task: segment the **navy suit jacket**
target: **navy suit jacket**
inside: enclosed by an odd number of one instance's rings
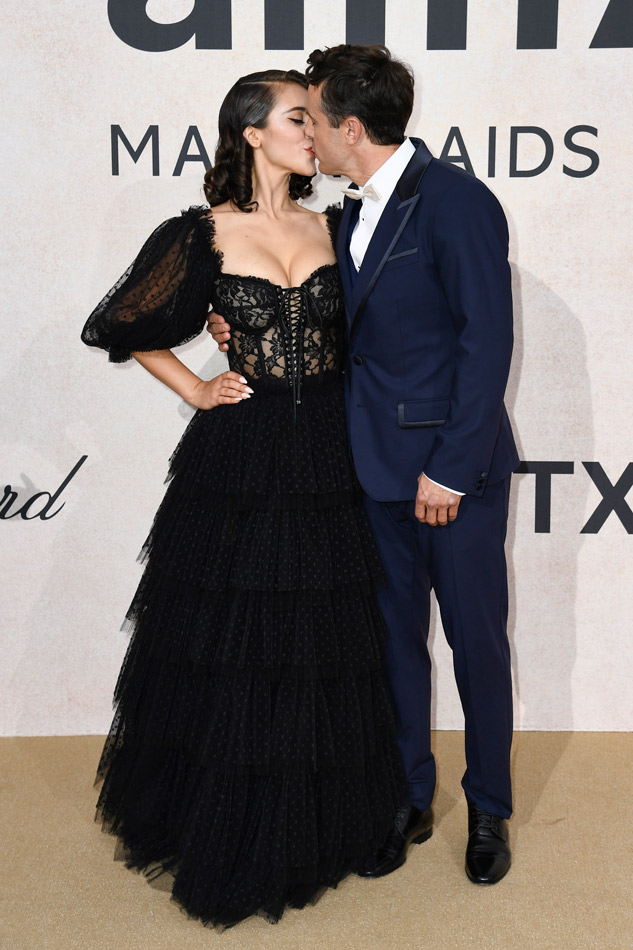
[[[422,141],[412,138],[416,149],[381,217],[355,281],[348,249],[349,237],[361,202],[346,198],[336,245],[345,295],[349,340],[348,362],[346,368],[346,402],[350,444],[358,477],[368,495],[378,501],[401,501],[415,498],[419,473],[453,489],[481,497],[488,482],[499,481],[515,469],[519,460],[503,400],[513,345],[512,306],[507,223],[499,202],[484,184],[452,164],[434,159]]]

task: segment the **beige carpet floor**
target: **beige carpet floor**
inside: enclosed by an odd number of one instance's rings
[[[632,826],[633,734],[518,733],[515,738],[513,765],[517,807],[510,825],[514,862],[509,875],[493,888],[475,887],[463,875],[466,815],[459,784],[462,767],[462,733],[442,732],[434,735],[439,771],[435,832],[430,841],[412,848],[404,868],[376,882],[351,877],[304,911],[292,910],[275,926],[258,917],[220,934],[186,918],[166,894],[113,860],[114,839],[103,834],[93,820],[95,797],[92,781],[103,737],[0,738],[1,904],[0,947],[9,950],[191,950],[201,948],[284,950],[379,950],[463,950],[470,949],[633,950],[633,830]]]

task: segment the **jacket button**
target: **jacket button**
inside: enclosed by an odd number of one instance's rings
[[[354,364],[359,365],[359,366],[363,364],[363,360],[362,357],[358,356],[354,356],[353,359]]]

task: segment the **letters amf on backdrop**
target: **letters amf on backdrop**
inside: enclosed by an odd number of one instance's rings
[[[148,10],[147,0],[108,0],[108,15],[112,28],[122,41],[138,50],[160,52],[175,49],[194,38],[196,49],[232,49],[233,0],[194,0],[191,10],[184,19],[157,23]],[[467,50],[468,0],[427,0],[426,50]],[[517,0],[516,49],[557,49],[559,0]],[[264,0],[265,14],[265,48],[279,50],[304,49],[304,0]],[[345,43],[385,43],[385,15],[389,0],[340,0],[345,7]],[[602,4],[604,11],[589,46],[593,48],[620,48],[633,46],[633,18],[628,0],[612,0]],[[316,0],[305,0],[309,4]]]

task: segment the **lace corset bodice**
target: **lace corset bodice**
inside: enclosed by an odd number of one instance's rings
[[[217,273],[212,288],[212,302],[214,310],[226,317],[231,327],[231,339],[229,345],[229,364],[231,369],[244,375],[255,390],[291,389],[296,402],[300,402],[302,388],[317,388],[340,374],[343,361],[344,337],[342,290],[336,264],[326,264],[317,269],[299,286],[285,289],[263,278]]]
[[[285,289],[264,278],[223,273],[223,255],[215,245],[215,225],[208,208],[194,207],[162,223],[150,236],[132,264],[92,312],[82,331],[83,342],[107,350],[112,361],[123,362],[135,351],[168,349],[189,341],[204,329],[210,302],[215,311],[228,319],[232,332],[229,353],[230,368],[246,376],[253,389],[290,390],[298,401],[304,388],[318,388],[341,374],[345,345],[343,293],[336,264],[325,264],[314,271],[300,286]],[[341,209],[328,209],[325,213],[333,245]]]

